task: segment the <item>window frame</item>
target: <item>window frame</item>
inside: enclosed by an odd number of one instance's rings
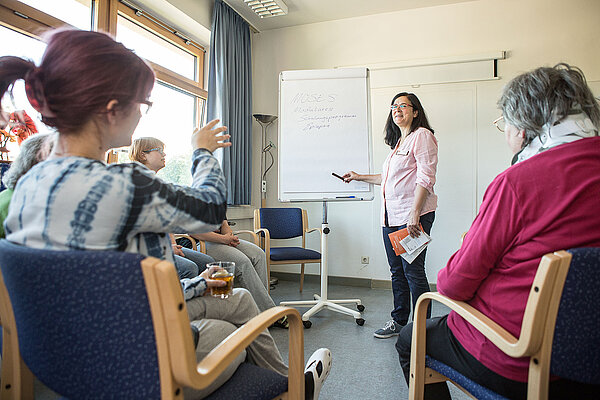
[[[72,25],[17,0],[3,0],[0,6],[0,25],[4,26],[8,28],[36,39],[42,39],[42,34],[51,29],[62,27],[69,27],[74,28]],[[92,0],[93,2],[98,0]]]
[[[146,60],[154,71],[157,80],[176,89],[190,94],[196,97],[195,105],[196,125],[201,126],[204,116],[203,108],[206,103],[208,94],[204,87],[205,55],[206,51],[203,45],[188,38],[141,8],[122,0],[91,0],[91,8],[92,30],[106,32],[116,37],[118,16],[123,17],[163,39],[173,45],[195,56],[196,60],[195,72],[196,80],[192,80],[153,62]],[[43,40],[43,34],[48,30],[61,27],[75,28],[72,25],[17,0],[3,0],[0,6],[0,25],[39,40]],[[117,162],[117,153],[112,150],[107,153],[107,163]]]

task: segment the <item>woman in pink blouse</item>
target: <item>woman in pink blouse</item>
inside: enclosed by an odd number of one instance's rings
[[[382,189],[382,197],[381,220],[383,232],[383,239],[391,272],[394,301],[394,308],[391,314],[392,319],[374,333],[376,338],[388,338],[398,335],[402,327],[407,324],[410,311],[410,296],[414,305],[421,294],[430,290],[425,271],[425,250],[411,263],[394,253],[388,234],[406,228],[412,237],[420,236],[420,225],[428,235],[434,222],[437,197],[433,190],[438,160],[438,147],[424,110],[417,96],[411,93],[402,92],[396,95],[392,100],[385,128],[385,142],[392,150],[385,160],[381,174],[367,175],[350,171],[343,176],[347,183],[355,180],[380,185]]]

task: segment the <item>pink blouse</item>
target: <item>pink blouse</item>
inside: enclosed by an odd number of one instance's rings
[[[437,168],[438,156],[438,148],[437,141],[432,132],[424,128],[419,128],[406,137],[405,141],[400,145],[400,141],[390,153],[383,164],[381,185],[383,206],[381,210],[381,224],[385,227],[385,213],[387,209],[389,226],[399,226],[407,223],[410,211],[414,201],[415,185],[417,184],[427,189],[428,195],[421,211],[421,216],[437,209],[437,196],[434,192],[435,177]]]

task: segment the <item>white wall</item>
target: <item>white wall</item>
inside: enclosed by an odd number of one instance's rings
[[[433,233],[435,241],[428,254],[427,273],[430,282],[436,282],[436,274],[452,251],[458,247],[458,235],[469,227],[486,187],[496,174],[508,166],[511,157],[501,136],[490,123],[500,114],[495,103],[504,84],[515,75],[542,65],[551,65],[563,61],[581,67],[589,81],[600,81],[600,54],[597,43],[600,38],[600,1],[594,0],[480,0],[447,6],[433,7],[267,31],[253,35],[253,59],[254,113],[277,114],[279,72],[285,70],[325,68],[474,54],[503,50],[508,51],[508,58],[497,63],[500,80],[414,88],[435,103],[436,90],[447,103],[447,108],[434,107],[439,113],[429,115],[445,155],[444,165],[440,160],[439,184],[444,193],[440,193],[440,205]],[[378,193],[373,202],[357,203],[330,203],[329,208],[329,222],[332,229],[329,240],[329,273],[333,276],[363,277],[377,279],[389,279],[389,271],[383,248],[379,220],[380,198]],[[387,110],[380,103],[381,93],[372,93],[373,138],[375,172],[379,171],[388,150],[382,140],[382,127]],[[255,204],[259,204],[258,184],[260,152],[260,125],[254,123],[255,164],[253,168]],[[318,203],[303,203],[299,205],[308,210],[310,227],[320,226],[322,205]],[[282,206],[277,200],[277,182],[276,171],[268,175],[268,206]],[[472,131],[456,136],[449,135],[456,130],[451,118],[472,120]],[[277,129],[274,125],[269,128],[268,139],[277,142]],[[370,265],[360,265],[361,255],[370,256]],[[320,245],[316,236],[307,242],[315,248]],[[317,266],[307,266],[308,273],[318,273]],[[462,107],[465,101],[473,103],[467,108]],[[453,194],[462,202],[458,207]],[[343,142],[338,150],[350,145]]]

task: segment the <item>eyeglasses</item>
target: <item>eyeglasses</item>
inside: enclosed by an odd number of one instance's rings
[[[139,101],[140,107],[140,111],[142,114],[143,115],[147,114],[150,110],[153,104],[153,102],[145,100],[140,102]]]
[[[159,152],[161,155],[165,156],[166,154],[163,149],[159,148],[155,148],[151,149],[143,151],[143,153],[149,153],[155,151]]]
[[[403,103],[399,104],[394,104],[390,106],[391,111],[394,111],[399,108],[402,109],[406,109],[404,108],[410,107],[412,108],[413,106],[409,104]]]
[[[500,117],[493,121],[493,123],[500,132],[504,132],[505,130],[505,121],[503,116],[500,116]]]

